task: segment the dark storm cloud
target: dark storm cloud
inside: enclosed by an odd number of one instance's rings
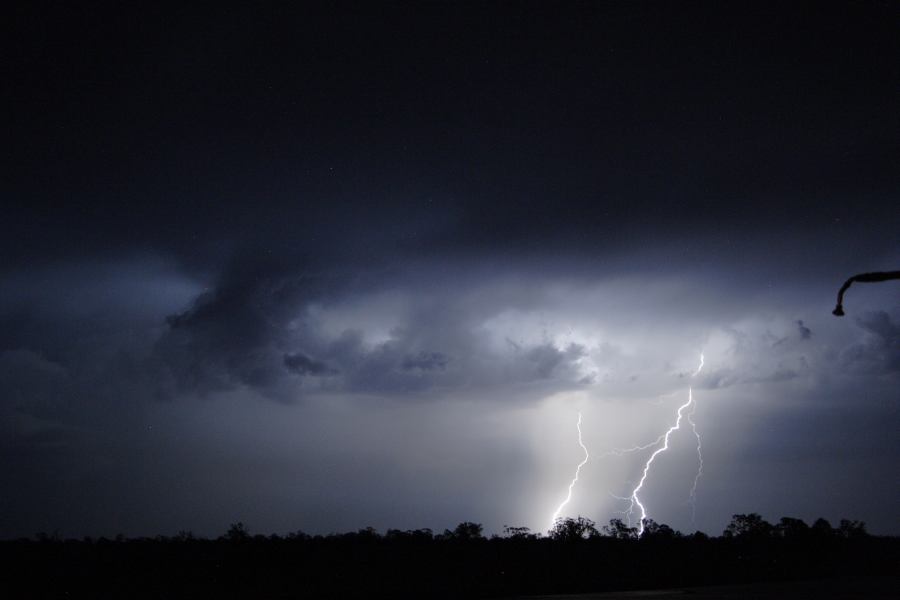
[[[204,395],[245,386],[277,399],[297,398],[316,389],[356,391],[407,392],[543,380],[574,381],[580,377],[573,365],[586,355],[584,347],[574,343],[558,348],[543,340],[503,347],[501,352],[485,351],[481,320],[505,308],[496,299],[476,307],[462,308],[452,295],[432,296],[425,303],[417,303],[415,289],[432,283],[397,274],[390,286],[414,286],[403,292],[413,311],[391,314],[384,339],[366,340],[366,332],[346,323],[333,332],[324,332],[315,311],[327,311],[347,298],[375,298],[385,287],[383,282],[355,275],[318,277],[302,275],[298,266],[250,261],[224,271],[219,284],[197,296],[188,309],[168,316],[164,333],[155,344],[154,361],[165,366],[178,391]],[[304,375],[303,390],[298,390],[290,375]],[[365,321],[365,305],[356,308],[354,314]],[[470,277],[467,286],[480,287],[479,279]]]
[[[306,355],[298,352],[298,353],[284,355],[284,365],[290,371],[299,375],[308,375],[315,376],[335,374],[337,372],[324,363],[317,361]]]
[[[377,391],[398,393],[433,390],[445,393],[455,390],[487,388],[503,385],[515,385],[541,380],[552,380],[563,387],[574,385],[576,372],[573,366],[585,354],[579,345],[573,344],[561,350],[548,343],[535,343],[513,349],[506,348],[496,351],[485,348],[486,337],[477,330],[474,315],[432,307],[425,315],[414,316],[397,324],[386,341],[367,344],[361,332],[346,329],[336,340],[320,340],[326,357],[339,366],[343,379],[337,382],[338,389],[359,392]],[[445,298],[442,303],[453,304],[452,298]]]
[[[528,361],[534,364],[534,374],[539,378],[546,379],[551,377],[557,372],[571,366],[573,362],[587,355],[585,348],[581,345],[572,343],[563,349],[559,349],[549,343],[545,343],[530,349],[525,353]]]
[[[862,371],[874,375],[888,375],[900,373],[900,324],[896,323],[886,311],[870,311],[857,318],[856,323],[868,334],[862,342],[851,345],[842,352],[841,356],[845,365],[850,369]]]
[[[303,250],[349,261],[468,252],[475,255],[582,251],[586,256],[672,235],[672,230],[721,228],[725,238],[818,228],[829,239],[853,235],[864,246],[897,229],[897,215],[878,214],[896,189],[895,92],[891,59],[897,49],[888,9],[873,2],[814,10],[770,2],[757,7],[648,5],[638,9],[608,3],[562,7],[557,13],[487,4],[459,11],[449,5],[356,8],[352,17],[323,6],[233,9],[214,15],[190,9],[178,16],[121,9],[100,17],[63,7],[51,15],[21,8],[9,22],[10,93],[3,96],[13,119],[5,194],[17,209],[3,219],[3,255],[23,265],[39,259],[153,248],[174,255],[197,271],[220,269],[222,252],[247,243],[274,253]],[[759,260],[772,256],[764,243]]]
[[[0,355],[0,380],[2,384],[4,407],[10,409],[33,415],[55,415],[60,409],[60,405],[66,402],[66,383],[69,378],[69,371],[61,365],[45,359],[33,351],[24,349],[3,351]]]
[[[198,295],[187,309],[167,316],[165,332],[156,343],[155,355],[168,369],[180,390],[206,394],[219,390],[231,389],[237,385],[246,385],[278,393],[273,387],[284,377],[286,361],[283,340],[295,309],[324,291],[326,283],[322,277],[297,275],[297,268],[247,255],[234,261],[222,272],[213,288]]]
[[[793,323],[794,327],[785,331],[772,330],[770,325],[751,323],[743,325],[740,329],[732,327],[726,331],[731,343],[729,352],[733,357],[732,364],[709,370],[699,376],[698,387],[706,389],[723,389],[737,385],[786,382],[812,374],[811,360],[822,355],[821,349],[810,345],[812,331],[800,319]]]
[[[425,371],[437,370],[441,370],[445,369],[450,359],[442,353],[438,352],[432,352],[422,351],[415,355],[407,356],[402,363],[402,368],[406,370],[413,370],[417,369]]]
[[[422,292],[432,285],[429,278],[394,275],[390,288],[397,297],[381,322],[374,315],[385,287],[381,282],[349,286],[336,277],[325,280],[297,274],[295,269],[245,270],[240,277],[226,275],[219,286],[198,296],[188,310],[170,316],[154,353],[156,360],[167,367],[181,392],[207,394],[245,387],[279,400],[297,400],[316,391],[397,394],[429,392],[440,393],[544,381],[563,389],[609,382],[609,374],[599,378],[597,368],[644,370],[644,365],[621,363],[621,352],[608,343],[595,341],[591,348],[580,342],[546,339],[546,334],[514,340],[508,336],[522,334],[514,322],[506,334],[488,333],[484,327],[527,297],[525,283],[510,281],[499,286],[477,276],[459,281],[457,294],[434,295]],[[698,386],[721,390],[737,384],[788,381],[811,373],[810,360],[820,351],[810,345],[813,329],[802,320],[793,320],[793,326],[771,329],[763,325],[727,329],[732,353],[741,361],[702,373]],[[892,321],[886,315],[858,320],[869,341],[842,351],[847,363],[892,365]],[[714,314],[714,297],[739,299],[745,292],[733,286],[724,296],[721,290],[700,304],[696,298],[688,313],[718,320],[737,309],[737,315],[746,310],[733,303],[721,317]],[[531,278],[549,286],[582,286],[550,273]],[[626,310],[642,292],[625,288],[615,310]],[[560,303],[534,294],[527,302],[546,309]],[[465,295],[494,286],[476,305],[465,300]],[[589,316],[584,307],[569,315],[575,322]],[[352,297],[352,309],[343,305]],[[691,289],[686,281],[679,287]]]

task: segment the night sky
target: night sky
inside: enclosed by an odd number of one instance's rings
[[[900,282],[854,285],[846,295],[844,318],[831,316],[838,286],[854,272],[900,269],[900,11],[896,2],[342,3],[146,8],[66,4],[8,7],[1,26],[4,138],[0,199],[0,538],[58,531],[61,536],[219,534],[239,520],[253,533],[443,528],[474,520],[493,533],[510,524],[545,531],[582,457],[575,424],[581,412],[584,443],[591,453],[564,513],[605,523],[623,510],[649,453],[598,455],[652,442],[671,425],[691,386],[704,460],[693,513],[688,495],[697,470],[696,439],[684,426],[654,463],[641,496],[651,518],[681,530],[719,534],[734,513],[866,521],[871,532],[900,534]]]

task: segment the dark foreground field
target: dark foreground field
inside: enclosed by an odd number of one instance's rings
[[[429,530],[375,532],[369,529],[325,536],[252,536],[239,524],[216,540],[198,539],[187,533],[171,538],[61,540],[44,534],[37,539],[0,542],[0,598],[387,598],[512,598],[580,594],[581,599],[668,598],[900,598],[900,538],[868,535],[860,523],[844,522],[836,529],[821,520],[811,527],[799,520],[785,519],[773,526],[754,515],[737,515],[723,536],[685,535],[651,522],[641,537],[617,520],[600,532],[587,519],[563,520],[548,537],[534,535],[522,528],[509,528],[504,536],[483,537],[478,524],[464,523],[437,536]]]
[[[893,577],[846,578],[766,583],[755,583],[739,585],[692,587],[663,590],[646,590],[587,594],[536,596],[527,596],[528,600],[729,600],[875,600],[900,598],[900,576]]]

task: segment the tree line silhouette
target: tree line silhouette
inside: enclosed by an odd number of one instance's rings
[[[284,535],[252,535],[243,523],[235,523],[218,539],[205,539],[184,531],[172,537],[62,540],[56,534],[0,542],[0,560],[8,574],[5,584],[26,591],[16,597],[119,598],[296,598],[408,598],[513,597],[518,595],[576,593],[851,576],[895,575],[900,559],[900,538],[869,535],[861,521],[842,520],[836,528],[822,518],[809,525],[800,519],[786,517],[774,524],[754,513],[735,515],[719,538],[699,532],[687,535],[648,519],[643,534],[618,518],[601,527],[585,517],[559,519],[545,536],[523,527],[506,527],[501,535],[484,536],[482,525],[468,521],[438,534],[429,529],[376,531],[373,527],[342,534],[313,535],[297,532]]]

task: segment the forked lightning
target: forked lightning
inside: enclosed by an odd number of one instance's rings
[[[578,443],[581,448],[584,452],[584,459],[577,465],[574,477],[568,487],[567,495],[565,499],[556,510],[551,518],[550,524],[551,530],[559,517],[563,509],[570,501],[572,497],[573,488],[578,481],[581,468],[588,462],[590,456],[588,450],[583,442],[581,424],[582,426],[582,415],[579,411],[577,421]]]
[[[644,465],[640,480],[628,499],[630,503],[625,513],[630,520],[635,511],[635,507],[639,508],[640,516],[638,524],[638,535],[642,535],[644,531],[644,522],[647,517],[646,509],[640,499],[639,494],[645,483],[651,466],[658,455],[668,450],[670,437],[672,433],[680,429],[682,419],[685,417],[685,409],[692,408],[686,417],[697,440],[697,450],[699,461],[699,468],[692,487],[690,498],[693,507],[695,502],[696,488],[702,473],[702,448],[700,435],[692,418],[695,407],[692,394],[692,387],[689,387],[689,396],[687,401],[678,408],[675,424],[668,429],[661,437],[663,444],[653,452]],[[704,357],[701,353],[699,367],[691,376],[696,377],[701,371],[704,365]]]

